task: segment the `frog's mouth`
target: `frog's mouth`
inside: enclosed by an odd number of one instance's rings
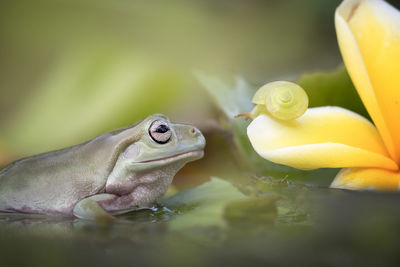
[[[158,162],[162,162],[164,164],[177,161],[181,159],[187,159],[187,161],[191,161],[199,159],[203,157],[204,155],[204,151],[201,149],[197,149],[199,150],[194,150],[180,153],[170,156],[159,158],[148,160],[138,162],[136,163],[142,164]]]

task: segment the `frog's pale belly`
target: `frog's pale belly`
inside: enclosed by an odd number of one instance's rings
[[[126,210],[133,210],[151,206],[155,203],[157,199],[164,195],[171,183],[176,173],[183,165],[180,161],[167,166],[163,166],[163,168],[153,170],[149,172],[137,173],[132,173],[130,177],[125,179],[120,183],[107,183],[105,193],[116,195],[115,198],[99,201],[99,204],[107,211],[113,214],[117,214]]]
[[[119,214],[134,210],[146,208],[153,206],[156,200],[163,195],[164,195],[167,190],[169,185],[161,186],[162,185],[157,183],[153,185],[149,184],[145,185],[145,184],[137,186],[130,194],[119,196],[116,195],[115,198],[110,199],[98,202],[103,208],[111,214]]]

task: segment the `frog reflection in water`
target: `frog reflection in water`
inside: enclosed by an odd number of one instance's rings
[[[199,129],[189,125],[171,123],[165,115],[155,114],[131,126],[115,130],[81,144],[75,146],[22,159],[10,164],[0,171],[0,211],[10,212],[71,215],[85,219],[111,218],[111,216],[152,206],[158,198],[164,194],[170,185],[175,174],[187,163],[202,158],[205,140]]]

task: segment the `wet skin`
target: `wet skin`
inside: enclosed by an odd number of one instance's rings
[[[0,211],[10,212],[70,215],[85,219],[109,218],[114,215],[152,206],[167,190],[177,172],[187,163],[202,158],[205,140],[200,131],[191,125],[177,124],[171,123],[165,115],[155,114],[133,125],[107,133],[79,145],[22,159],[10,164],[0,171]]]

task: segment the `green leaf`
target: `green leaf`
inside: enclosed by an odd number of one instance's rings
[[[233,86],[215,77],[210,76],[198,71],[194,73],[196,77],[204,87],[208,93],[209,93],[216,104],[224,113],[228,118],[232,118],[240,113],[248,112],[252,109],[253,105],[251,102],[251,99],[254,93],[256,88],[251,86],[246,80],[241,77],[235,77],[235,83]]]
[[[305,89],[309,98],[309,107],[326,106],[339,106],[353,111],[367,118],[370,118],[344,66],[340,66],[335,70],[331,72],[318,72],[309,74],[305,74],[301,76],[297,83]]]
[[[244,199],[247,197],[230,183],[215,177],[212,177],[210,181],[194,188],[185,190],[161,202],[162,205],[173,210],[178,210],[180,214],[170,221],[169,226],[171,230],[178,230],[196,227],[222,227],[226,224],[223,218],[223,213],[225,205],[230,202]]]

